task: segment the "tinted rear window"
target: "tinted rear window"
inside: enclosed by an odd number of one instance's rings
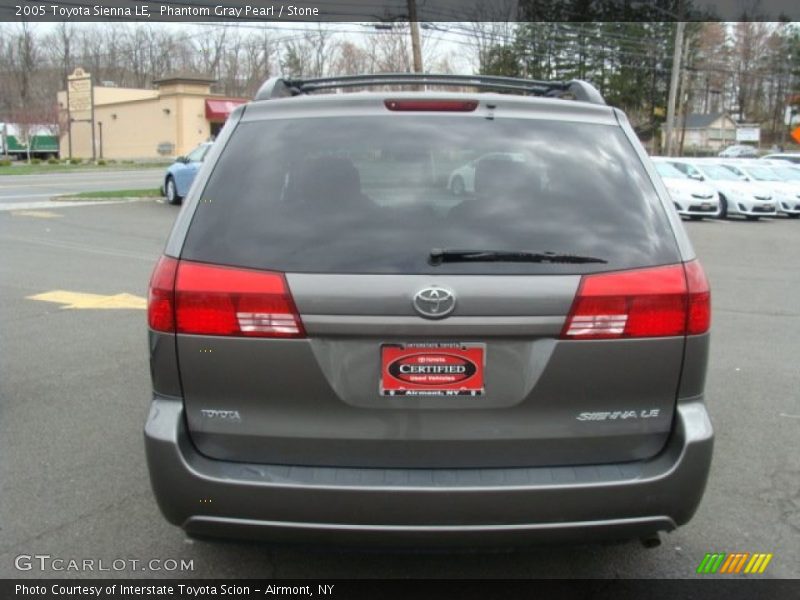
[[[393,115],[387,117],[283,119],[241,123],[232,135],[204,189],[185,242],[182,257],[192,260],[290,272],[345,273],[576,273],[678,262],[679,254],[665,214],[636,154],[618,126],[522,119],[489,119],[459,116]],[[454,263],[428,264],[429,253],[433,248],[567,253],[601,258],[604,264]]]

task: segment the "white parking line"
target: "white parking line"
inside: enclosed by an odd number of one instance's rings
[[[52,197],[57,194],[51,192],[49,193],[27,194],[6,196],[4,195],[0,196],[0,201],[4,200],[13,199],[25,198],[40,197]]]
[[[157,255],[141,253],[110,248],[101,248],[73,242],[66,242],[55,240],[50,240],[43,238],[15,236],[13,235],[0,235],[0,241],[8,241],[40,245],[78,252],[143,260],[150,263],[154,263],[157,259]]]
[[[85,184],[85,182],[77,181],[47,181],[39,183],[20,182],[0,183],[0,189],[7,189],[25,187],[25,188],[34,187],[46,187],[57,188],[66,185],[70,185]],[[93,177],[89,183],[94,184],[96,183],[103,184],[116,181],[124,182],[138,179],[150,181],[160,181],[160,178],[156,179],[147,174],[139,176],[133,176]]]
[[[64,215],[45,210],[16,210],[14,211],[9,211],[12,216],[30,217],[39,218],[59,218]]]
[[[122,199],[120,200],[86,201],[47,201],[29,202],[9,203],[6,205],[0,204],[0,211],[28,210],[35,209],[63,208],[67,207],[84,206],[96,206],[135,202],[145,200],[133,199]],[[47,196],[52,197],[52,194],[44,194]],[[21,196],[25,198],[30,196]]]

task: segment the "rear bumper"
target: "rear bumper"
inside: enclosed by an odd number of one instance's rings
[[[631,538],[673,529],[691,519],[702,497],[712,457],[713,431],[702,399],[677,405],[675,429],[662,453],[652,459],[630,463],[573,467],[489,469],[371,469],[248,464],[213,460],[198,453],[187,436],[181,399],[155,397],[145,428],[145,444],[153,492],[166,519],[193,534],[258,539],[376,545],[502,545],[604,538]]]

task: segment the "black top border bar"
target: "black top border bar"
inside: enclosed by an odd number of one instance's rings
[[[717,0],[162,0],[0,0],[0,22],[93,22],[116,21],[153,22],[362,22],[380,24],[408,21],[410,2],[415,2],[417,19],[422,22],[456,22],[475,21],[514,22],[531,21],[554,22],[753,21],[800,21],[800,3],[795,0],[750,0],[721,2]]]

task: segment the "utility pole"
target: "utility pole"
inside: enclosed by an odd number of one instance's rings
[[[665,154],[668,156],[673,156],[674,146],[674,131],[677,91],[681,66],[683,41],[685,26],[685,21],[680,20],[676,22],[676,32],[674,44],[674,50],[668,99],[666,130],[666,147]]]
[[[678,150],[679,154],[683,154],[689,94],[688,85],[688,77],[689,69],[683,67],[681,77],[678,111],[680,115],[679,120],[681,128]],[[685,37],[684,42],[683,57],[689,57],[689,37]]]
[[[793,108],[792,103],[793,98],[789,91],[792,89],[792,74],[790,67],[793,57],[793,53],[790,48],[784,47],[787,59],[783,64],[781,76],[781,90],[785,96],[784,113],[784,122],[780,129],[781,133],[780,138],[780,148],[783,149],[786,141],[786,134],[788,129],[791,125]],[[788,41],[784,39],[784,44]]]
[[[8,142],[7,123],[3,122],[2,137],[0,140],[2,147],[5,161],[9,159],[8,151]]]
[[[72,122],[73,122],[71,109],[70,96],[70,85],[69,78],[67,75],[66,84],[67,112],[68,140],[68,157],[71,163],[73,157],[72,154]]]
[[[97,157],[96,152],[95,117],[94,90],[93,80],[90,79],[91,115],[90,119],[91,121],[92,150],[92,161],[96,163]]]
[[[416,4],[416,0],[407,0],[411,37],[413,60],[413,71],[416,73],[422,73],[423,69],[421,49],[419,23],[417,19]]]

